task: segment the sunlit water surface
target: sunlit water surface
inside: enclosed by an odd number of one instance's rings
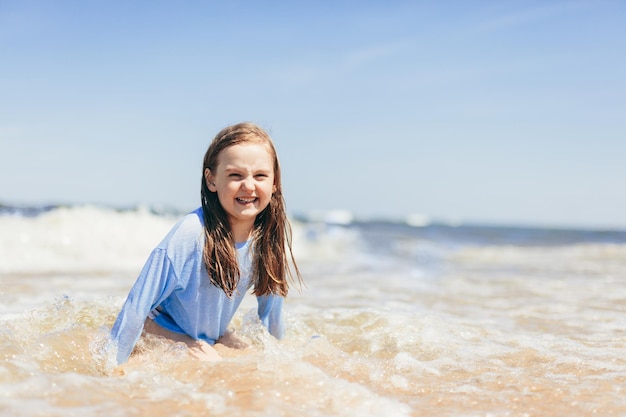
[[[225,359],[217,364],[191,360],[183,349],[150,337],[142,339],[132,362],[117,368],[103,351],[110,328],[147,255],[178,218],[138,210],[122,212],[92,207],[70,207],[47,211],[35,216],[0,215],[0,415],[16,416],[460,416],[626,416],[626,233],[503,228],[430,226],[418,228],[392,223],[365,223],[340,226],[295,222],[295,250],[307,285],[291,291],[285,306],[288,328],[285,340],[277,341],[266,332],[254,316],[255,299],[249,295],[231,325],[250,346],[243,350],[223,350]]]

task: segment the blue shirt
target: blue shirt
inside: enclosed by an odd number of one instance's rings
[[[153,250],[130,292],[111,330],[112,341],[117,347],[117,363],[121,364],[127,361],[142,332],[145,320],[150,315],[157,324],[170,331],[186,334],[194,339],[214,344],[226,331],[231,320],[250,286],[251,260],[252,255],[248,241],[236,245],[240,271],[240,280],[234,295],[230,299],[222,289],[215,286],[210,282],[203,259],[203,252],[205,240],[203,225],[203,213],[200,207],[180,220],[157,247]],[[272,335],[280,339],[284,332],[282,313],[283,297],[273,295],[257,296],[259,318]]]

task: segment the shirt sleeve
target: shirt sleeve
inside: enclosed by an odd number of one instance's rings
[[[117,349],[116,359],[118,364],[126,363],[142,332],[144,324],[149,312],[161,304],[174,290],[177,284],[177,278],[170,259],[165,249],[155,249],[148,259],[127,298],[111,330],[111,341]]]
[[[268,295],[264,296],[257,296],[258,306],[258,314],[261,321],[271,334],[278,339],[282,339],[284,335],[284,324],[282,310],[283,302],[284,298],[276,295]]]

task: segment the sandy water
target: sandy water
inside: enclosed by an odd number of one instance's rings
[[[175,216],[154,215],[145,209],[123,212],[91,207],[72,207],[53,210],[33,217],[0,215],[0,416],[423,416],[626,416],[626,238],[624,234],[496,228],[444,227],[414,228],[399,224],[369,223],[338,227],[296,222],[296,251],[307,285],[301,292],[293,290],[286,302],[287,334],[283,341],[274,340],[255,319],[253,298],[248,296],[231,325],[249,345],[248,349],[227,351],[222,363],[200,363],[189,358],[182,349],[149,337],[141,342],[140,353],[131,363],[117,368],[102,351],[110,327],[146,256],[176,220]]]

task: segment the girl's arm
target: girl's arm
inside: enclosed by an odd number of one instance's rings
[[[284,326],[282,310],[284,297],[274,295],[267,295],[265,296],[257,296],[258,306],[258,314],[261,321],[271,334],[278,339],[282,339],[284,332]]]
[[[144,324],[149,312],[161,304],[175,289],[177,281],[171,262],[164,249],[155,249],[148,259],[127,298],[111,330],[111,337],[113,345],[117,348],[117,361],[118,365],[127,361],[142,332]]]

